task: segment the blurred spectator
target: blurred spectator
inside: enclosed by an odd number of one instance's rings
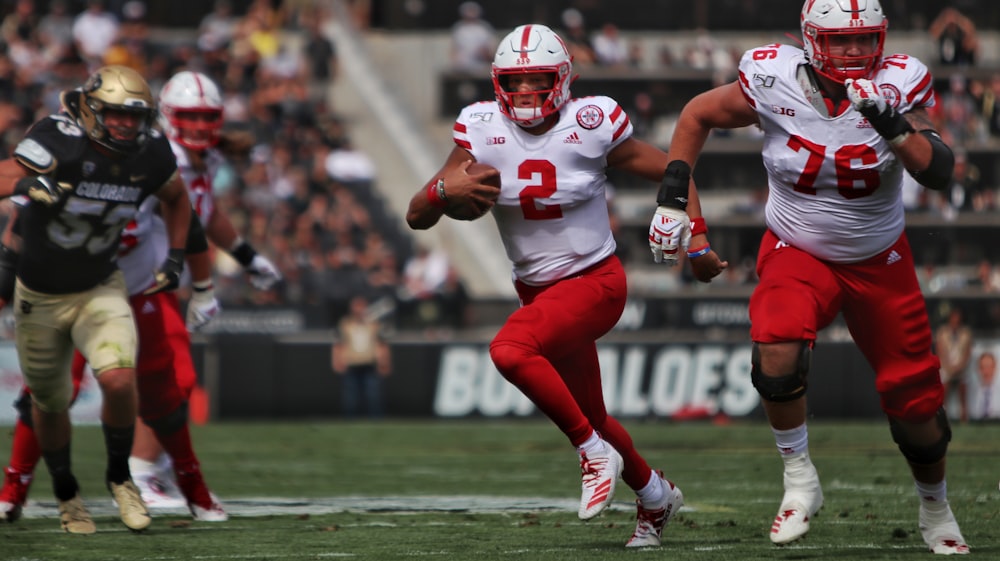
[[[419,246],[414,255],[404,264],[402,284],[397,295],[400,302],[400,318],[404,325],[411,327],[432,328],[439,323],[442,314],[437,297],[448,276],[451,265],[446,254],[438,250],[432,251],[424,246]]]
[[[334,144],[325,159],[324,166],[329,178],[342,184],[361,187],[365,189],[370,188],[371,184],[375,179],[375,166],[368,155],[354,147],[348,135],[333,140]]]
[[[941,134],[946,143],[953,148],[964,145],[979,138],[981,130],[979,115],[975,102],[967,87],[967,78],[961,73],[957,72],[952,74],[949,80],[949,88],[940,98],[940,110],[937,114],[939,121],[937,129]]]
[[[945,398],[946,408],[951,396],[957,393],[959,404],[959,420],[965,423],[968,419],[968,409],[966,399],[966,370],[970,363],[973,340],[972,329],[965,324],[961,309],[957,307],[951,307],[948,313],[946,322],[937,328],[934,339],[934,350],[941,363],[940,373],[945,392]]]
[[[938,46],[939,62],[944,65],[963,66],[971,66],[976,62],[979,46],[975,23],[953,7],[945,7],[931,23],[928,29],[930,36],[936,41]]]
[[[451,28],[451,60],[453,69],[462,72],[480,72],[491,64],[497,46],[494,27],[483,18],[483,9],[476,1],[466,1],[458,6],[459,18]]]
[[[993,266],[989,260],[983,259],[978,264],[976,270],[976,282],[984,293],[996,293],[1000,292],[1000,267]]]
[[[982,188],[980,170],[968,160],[968,155],[965,149],[956,146],[953,150],[955,161],[951,181],[948,187],[943,193],[951,207],[957,211],[970,211],[986,203]]]
[[[985,123],[986,129],[991,136],[1000,137],[1000,73],[993,73],[990,77],[988,84],[979,84],[979,86],[973,94],[978,106],[980,114]]]
[[[616,67],[624,67],[629,65],[631,52],[627,41],[621,35],[615,24],[608,22],[603,25],[600,32],[593,37],[592,44],[597,63],[603,66]]]
[[[49,11],[40,18],[38,28],[39,39],[42,44],[47,60],[54,62],[69,56],[76,56],[76,52],[71,52],[73,45],[72,33],[73,23],[73,18],[69,13],[66,0],[53,0],[49,5]]]
[[[150,59],[152,49],[149,39],[149,30],[146,21],[146,5],[138,0],[130,0],[122,6],[123,19],[119,25],[118,34],[111,46],[104,52],[104,64],[128,66],[144,76],[148,75],[147,63]]]
[[[737,69],[738,56],[734,55],[731,49],[720,44],[710,35],[706,29],[699,29],[694,44],[688,48],[685,54],[685,62],[691,68],[702,70],[710,70],[713,74],[713,84],[717,85],[733,80]]]
[[[302,26],[306,31],[305,43],[303,47],[303,52],[308,62],[309,70],[308,74],[314,85],[323,88],[328,86],[327,82],[331,80],[336,76],[337,68],[337,60],[334,42],[325,35],[323,28],[326,19],[320,17],[321,13],[319,9],[304,13]]]
[[[119,21],[112,13],[105,10],[105,0],[88,0],[86,9],[75,18],[72,29],[72,34],[75,44],[80,55],[88,65],[89,70],[94,70],[103,65],[104,56],[115,40],[118,34]]]
[[[212,11],[203,17],[200,23],[198,31],[198,40],[199,46],[210,50],[215,48],[228,46],[232,41],[237,26],[238,18],[233,14],[231,0],[216,0]]]
[[[0,34],[5,42],[10,43],[18,41],[25,41],[32,40],[36,35],[38,30],[39,20],[38,16],[35,12],[34,0],[16,0],[15,6],[13,11],[5,16],[0,24]]]
[[[564,29],[560,34],[564,41],[574,64],[579,64],[585,67],[596,62],[596,56],[590,36],[585,26],[584,18],[581,12],[574,8],[568,8],[562,12],[561,19]]]
[[[341,378],[342,413],[349,418],[357,418],[364,413],[370,418],[380,418],[385,414],[381,386],[383,379],[391,374],[391,355],[386,339],[385,328],[379,319],[372,314],[365,296],[351,298],[349,314],[339,322],[335,341],[332,346],[331,355],[332,370]]]
[[[996,383],[996,357],[991,351],[984,351],[978,355],[976,366],[976,374],[969,386],[969,418],[973,420],[995,420],[1000,419],[1000,384]]]

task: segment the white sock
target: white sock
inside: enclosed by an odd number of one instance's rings
[[[171,456],[164,451],[160,453],[155,462],[155,468],[162,474],[173,474],[173,464]]]
[[[772,428],[777,448],[783,457],[798,454],[803,452],[808,454],[808,433],[806,424],[803,424],[798,427],[787,430],[779,430]]]
[[[605,445],[604,440],[600,437],[596,431],[593,431],[586,441],[579,446],[577,448],[578,453],[590,456],[596,454],[602,454],[605,450]]]
[[[155,464],[135,456],[129,456],[129,468],[132,475],[143,475],[155,473],[156,468]]]
[[[915,488],[923,506],[936,510],[948,505],[947,496],[946,480],[943,480],[936,484],[931,484],[915,481]]]
[[[648,510],[655,510],[665,506],[666,495],[664,485],[656,472],[651,470],[651,475],[649,480],[645,486],[636,493],[644,508]]]

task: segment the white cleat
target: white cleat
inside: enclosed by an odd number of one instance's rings
[[[578,515],[581,520],[589,520],[601,513],[612,501],[618,480],[623,470],[623,460],[620,454],[608,443],[604,442],[605,452],[591,455],[581,454],[582,494]]]
[[[971,552],[963,537],[956,520],[949,506],[945,504],[943,509],[932,511],[921,504],[919,515],[919,526],[923,539],[931,551],[936,554],[949,555],[965,555]]]
[[[148,508],[153,510],[183,508],[187,506],[187,501],[176,485],[168,478],[162,477],[155,473],[149,473],[133,474],[133,480]]]
[[[810,462],[806,467],[806,474],[792,477],[786,471],[784,475],[784,483],[785,493],[777,514],[772,524],[770,532],[770,540],[777,545],[786,545],[804,537],[809,530],[811,520],[823,505],[823,495],[818,476],[814,467]]]
[[[643,508],[641,502],[637,500],[637,523],[636,528],[632,536],[626,544],[626,548],[651,547],[659,547],[661,543],[662,532],[667,523],[677,514],[684,503],[683,492],[671,482],[662,478],[662,473],[658,472],[667,498],[666,504],[659,509],[651,510]]]

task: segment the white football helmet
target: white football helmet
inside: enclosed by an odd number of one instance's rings
[[[503,114],[524,127],[538,126],[548,116],[559,111],[570,98],[572,59],[562,39],[548,27],[538,24],[530,24],[517,27],[500,41],[492,66],[491,74],[497,101]],[[550,73],[554,77],[550,89],[535,91],[543,101],[534,107],[517,107],[515,103],[516,93],[508,90],[508,79],[511,74]]]
[[[163,87],[160,93],[159,105],[161,126],[168,137],[189,149],[202,150],[217,144],[223,124],[223,100],[219,89],[213,81],[203,74],[190,71],[183,71],[174,75]]]
[[[806,0],[801,13],[801,25],[806,56],[817,72],[842,84],[846,79],[870,78],[881,60],[888,22],[878,0]],[[830,37],[872,35],[872,52],[863,56],[833,56],[830,47]]]

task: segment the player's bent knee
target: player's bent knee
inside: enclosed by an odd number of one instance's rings
[[[779,376],[768,375],[762,371],[759,345],[755,341],[752,345],[751,370],[751,380],[753,385],[763,399],[774,402],[789,402],[804,396],[807,390],[807,375],[809,370],[811,358],[811,347],[806,341],[802,341],[793,373]]]
[[[135,370],[130,368],[111,368],[99,373],[94,372],[103,394],[118,394],[134,392],[136,387],[136,377]]]
[[[156,419],[143,418],[146,424],[156,433],[162,435],[169,435],[174,433],[186,426],[188,419],[188,404],[186,401],[181,403],[178,407],[168,414]]]
[[[39,390],[34,390],[31,396],[32,402],[42,411],[46,413],[60,413],[68,410],[72,401],[72,388],[49,391]]]
[[[531,354],[529,350],[524,346],[507,341],[494,341],[490,347],[490,355],[493,362],[499,372],[506,377],[515,372]]]
[[[891,433],[894,441],[906,459],[912,463],[922,465],[929,465],[937,463],[945,457],[952,434],[949,422],[945,411],[941,407],[931,421],[937,424],[940,431],[940,437],[932,443],[917,442],[906,425],[893,418],[889,419]]]

